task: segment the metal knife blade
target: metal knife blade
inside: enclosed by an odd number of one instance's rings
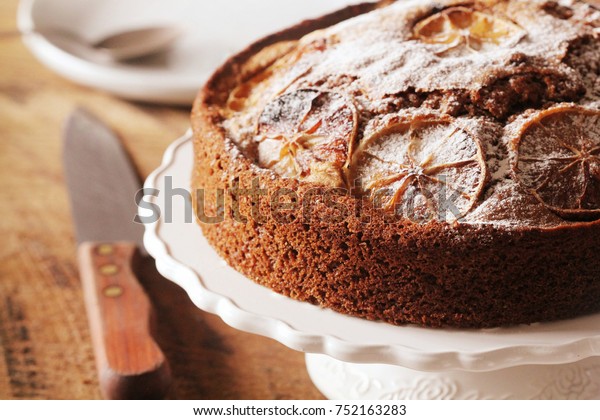
[[[67,185],[69,190],[78,243],[87,241],[104,242],[125,241],[134,242],[143,250],[143,226],[133,222],[136,212],[135,194],[141,187],[141,182],[124,148],[113,131],[86,110],[79,108],[69,117],[65,127],[64,163]]]
[[[70,195],[78,242],[78,258],[84,298],[94,349],[101,390],[106,398],[121,399],[159,398],[165,396],[170,384],[170,369],[166,359],[150,332],[152,315],[151,302],[136,278],[136,265],[141,262],[139,251],[142,241],[143,227],[133,222],[136,211],[135,196],[140,187],[138,176],[117,136],[99,120],[83,109],[78,109],[71,115],[65,127],[64,162],[66,179]]]

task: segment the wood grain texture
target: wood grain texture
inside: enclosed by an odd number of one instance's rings
[[[164,398],[172,381],[168,362],[153,337],[151,331],[152,305],[137,278],[137,266],[140,262],[140,255],[136,244],[120,242],[110,244],[84,243],[79,246],[78,255],[82,287],[92,339],[101,391],[106,399],[151,399]]]
[[[77,105],[85,106],[114,128],[120,134],[143,178],[158,165],[167,146],[189,127],[189,109],[135,104],[67,82],[46,69],[33,58],[14,33],[17,0],[2,0],[0,4],[0,233],[2,240],[0,247],[0,398],[92,399],[101,398],[76,262],[76,250],[61,161],[61,130],[65,119]],[[219,318],[199,311],[179,287],[159,277],[149,258],[140,265],[140,278],[156,310],[157,318],[156,338],[169,360],[173,373],[173,385],[169,398],[206,399],[271,399],[323,398],[310,381],[305,369],[303,355],[269,339],[237,331],[227,326]]]

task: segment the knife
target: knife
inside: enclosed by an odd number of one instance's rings
[[[63,155],[66,180],[69,192],[78,245],[78,259],[83,291],[102,394],[109,399],[163,398],[169,387],[171,377],[168,362],[151,334],[151,303],[135,276],[136,267],[145,251],[142,242],[143,226],[133,222],[137,207],[134,198],[141,184],[133,165],[118,138],[109,128],[87,111],[81,108],[74,111],[65,125]]]

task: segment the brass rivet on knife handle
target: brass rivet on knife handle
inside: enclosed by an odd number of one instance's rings
[[[170,372],[166,358],[150,333],[151,306],[148,298],[136,277],[133,268],[139,256],[135,243],[97,244],[84,242],[79,248],[79,259],[82,282],[102,392],[105,398],[114,399],[139,399],[164,397],[170,384]]]
[[[106,264],[99,266],[98,270],[102,275],[107,276],[112,276],[118,273],[119,269],[117,265],[109,263],[110,264]]]
[[[124,292],[122,287],[117,285],[110,285],[106,287],[105,287],[103,291],[103,295],[106,297],[111,298],[115,298],[120,297],[123,293]]]
[[[101,244],[96,247],[96,251],[98,255],[102,255],[106,256],[107,255],[111,255],[114,251],[114,247],[110,244]]]

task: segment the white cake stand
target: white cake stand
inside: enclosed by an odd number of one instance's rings
[[[439,330],[408,326],[401,327],[350,317],[281,296],[249,280],[228,266],[207,243],[192,217],[189,197],[184,200],[175,188],[189,190],[193,156],[189,132],[168,148],[162,164],[146,181],[145,187],[153,190],[156,196],[146,195],[144,200],[157,206],[161,213],[160,221],[146,224],[145,247],[155,259],[159,272],[186,290],[193,302],[201,309],[218,315],[228,324],[237,329],[273,338],[289,347],[306,353],[308,371],[315,385],[329,398],[358,399],[494,399],[506,398],[527,399],[591,399],[600,398],[600,314],[567,321],[510,328],[482,330]],[[150,212],[142,208],[139,215],[148,217]]]

